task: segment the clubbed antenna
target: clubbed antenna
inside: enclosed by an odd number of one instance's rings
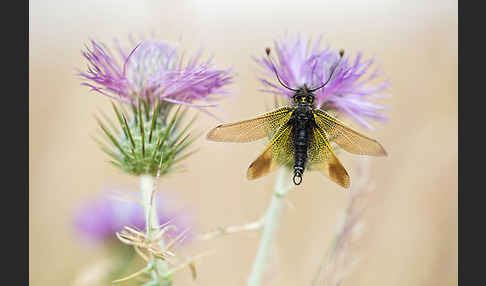
[[[265,51],[270,62],[272,66],[272,68],[275,73],[277,78],[281,85],[288,89],[296,92],[299,90],[293,89],[285,85],[280,79],[278,74],[274,63],[270,55],[271,50],[268,46],[265,50]]]
[[[314,92],[324,87],[330,80],[331,79],[334,72],[337,68],[344,54],[344,50],[342,49],[340,49],[339,53],[339,57],[338,61],[332,70],[330,75],[326,82],[320,86],[314,89],[309,90],[310,92]]]

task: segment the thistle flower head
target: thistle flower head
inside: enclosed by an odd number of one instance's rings
[[[220,69],[214,68],[211,60],[201,61],[201,54],[199,53],[184,63],[178,49],[165,42],[156,40],[145,40],[127,49],[117,42],[116,47],[116,55],[103,43],[91,41],[91,47],[87,46],[82,55],[88,60],[87,71],[79,73],[84,80],[83,85],[89,86],[93,90],[128,105],[128,112],[121,106],[113,105],[118,124],[114,124],[108,120],[97,120],[108,143],[97,140],[104,152],[112,158],[111,163],[126,172],[134,175],[149,174],[154,176],[167,174],[177,169],[174,165],[192,153],[184,153],[188,146],[197,138],[188,132],[193,121],[182,127],[185,110],[176,112],[170,117],[172,107],[184,105],[202,108],[215,106],[216,94],[226,94],[225,86],[232,82],[232,76],[229,69]]]
[[[145,229],[145,219],[143,207],[139,204],[131,201],[122,200],[108,195],[104,195],[91,201],[87,201],[81,205],[74,215],[73,219],[75,228],[80,235],[90,241],[95,242],[115,241],[116,237],[116,233],[120,231],[126,226],[136,229]],[[184,230],[190,225],[187,216],[177,212],[168,210],[167,203],[161,196],[154,197],[159,205],[157,215],[161,221],[170,221],[176,227],[178,232]]]
[[[282,82],[292,89],[297,89],[305,85],[311,89],[318,87],[327,82],[324,87],[314,92],[316,99],[316,107],[326,110],[336,110],[340,113],[348,116],[363,126],[372,130],[372,126],[364,119],[383,120],[387,118],[381,113],[386,107],[371,101],[384,96],[383,91],[388,87],[388,83],[383,81],[372,87],[368,85],[382,73],[378,71],[370,71],[374,59],[362,60],[361,51],[353,58],[345,53],[342,59],[339,51],[328,48],[320,49],[320,39],[314,43],[310,41],[303,41],[300,36],[294,39],[286,38],[274,42],[276,58],[275,68]],[[266,78],[259,78],[266,88],[262,91],[285,96],[292,103],[291,98],[294,92],[277,83],[272,83],[275,78],[274,67],[268,58],[255,59],[258,64],[264,68]]]
[[[224,87],[232,82],[232,76],[229,69],[216,69],[211,60],[201,61],[201,52],[184,64],[178,50],[166,42],[155,40],[145,40],[134,46],[129,50],[125,50],[120,44],[116,44],[117,56],[103,43],[91,41],[91,47],[86,46],[86,50],[82,53],[88,62],[87,70],[78,74],[86,81],[82,84],[102,94],[126,103],[135,103],[140,99],[153,103],[157,97],[161,102],[183,104],[198,107],[209,107],[214,106],[215,95],[228,93]]]

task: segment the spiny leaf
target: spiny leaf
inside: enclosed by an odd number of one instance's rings
[[[131,105],[132,111],[134,116],[133,117],[135,123],[138,124],[138,113],[136,105],[133,103],[131,103]]]
[[[190,140],[189,140],[182,145],[180,146],[178,146],[177,150],[177,154],[181,153],[182,152],[196,140],[200,137],[198,136],[191,136]]]
[[[174,146],[170,147],[168,154],[169,159],[170,158],[174,158],[177,155],[178,151],[180,145],[184,143],[184,141],[191,135],[189,134],[188,134],[179,142]]]
[[[111,102],[117,118],[121,127],[121,128],[127,139],[128,139],[128,135],[126,130],[124,126],[124,123],[122,119],[119,111],[114,102]]]
[[[181,147],[182,146],[183,146],[185,145],[183,145],[186,140],[191,137],[191,134],[188,134],[173,147],[171,148],[177,152]],[[185,146],[188,146],[187,143]],[[186,142],[189,143],[191,142]]]
[[[118,129],[111,119],[101,110],[98,110],[99,113],[108,124],[110,127],[112,131],[112,132],[117,133],[118,133]]]
[[[131,133],[130,128],[127,121],[126,117],[122,112],[122,117],[125,129],[126,129],[128,136],[129,139],[131,143],[132,147],[132,150],[134,153],[135,143]]]
[[[178,117],[177,115],[176,121],[174,127],[176,129],[178,129],[180,124],[181,124],[182,121],[185,117],[187,113],[187,108],[182,108],[182,111],[180,115]]]
[[[116,139],[109,131],[99,119],[100,118],[96,118],[97,121],[100,126],[106,135],[112,142],[120,151],[122,153],[127,157],[129,157],[129,156],[122,147]]]
[[[161,137],[160,139],[159,137],[157,145],[155,149],[155,153],[159,152],[164,142]]]
[[[178,142],[181,137],[185,134],[194,123],[197,117],[195,115],[193,118],[185,127],[178,135],[171,145],[172,146],[176,143],[174,142]]]
[[[156,126],[156,124],[160,109],[160,100],[158,96],[157,97],[155,107],[153,113],[152,122],[149,137],[149,143],[151,143],[152,139],[152,135],[154,130]]]
[[[118,120],[119,120],[120,125],[123,125],[123,122],[119,111],[117,107],[113,101],[111,103],[114,111]]]
[[[194,150],[189,152],[181,156],[174,160],[174,164],[176,164],[183,160],[199,151],[201,149],[196,149]]]
[[[174,125],[175,121],[177,118],[179,112],[181,108],[179,106],[172,118],[167,128],[163,134],[160,137],[163,143],[168,137],[168,135],[171,131]]]
[[[123,158],[120,158],[120,156],[113,152],[111,150],[108,146],[97,138],[93,136],[91,136],[92,140],[93,140],[97,143],[104,153],[105,153],[114,159],[119,161]]]
[[[118,168],[123,169],[122,165],[119,163],[115,161],[109,161],[111,164]]]
[[[146,118],[147,122],[150,118],[150,114],[149,113],[150,109],[149,98],[148,98],[145,100],[142,99],[142,100],[144,107]]]
[[[142,157],[145,157],[145,144],[144,127],[144,123],[142,118],[141,103],[139,98],[138,104],[138,108],[139,114],[138,112],[139,118],[139,125],[141,134],[142,152]]]
[[[155,148],[154,147],[153,153],[151,157],[151,161],[154,161],[155,159],[156,154],[161,145],[161,138],[159,138]]]

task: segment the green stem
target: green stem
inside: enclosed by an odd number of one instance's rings
[[[154,186],[155,181],[153,176],[149,175],[140,175],[140,184],[142,195],[142,203],[144,210],[146,225],[146,236],[149,241],[154,235],[154,231],[158,230],[159,224],[156,208],[156,200],[154,199],[155,185]],[[154,263],[155,267],[152,273],[152,278],[155,280],[153,281],[161,284],[154,284],[156,285],[164,285],[164,286],[173,284],[170,277],[168,277],[169,269],[168,264],[160,258],[154,258],[150,263]],[[158,242],[163,249],[163,238]]]
[[[261,285],[261,282],[268,263],[268,258],[272,247],[275,234],[279,226],[280,218],[285,201],[285,196],[291,189],[292,185],[290,179],[290,169],[286,167],[282,167],[279,172],[275,186],[275,191],[267,211],[264,217],[264,224],[259,247],[248,282],[248,286],[257,286]]]

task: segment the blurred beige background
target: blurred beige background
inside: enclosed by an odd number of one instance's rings
[[[361,259],[343,285],[458,285],[457,211],[457,139],[457,66],[457,1],[398,1],[279,1],[275,0],[253,1],[194,0],[190,1],[30,1],[30,105],[30,285],[70,285],[80,269],[94,262],[103,255],[101,250],[86,248],[75,235],[71,223],[72,212],[82,201],[95,197],[105,185],[124,185],[135,190],[138,185],[137,179],[126,175],[111,166],[90,136],[96,134],[97,128],[93,115],[102,109],[111,114],[108,98],[89,92],[75,75],[75,68],[85,68],[80,51],[90,38],[110,43],[115,36],[124,39],[130,33],[147,35],[153,32],[158,38],[175,42],[180,39],[183,48],[191,52],[201,45],[215,56],[215,62],[221,66],[231,65],[237,73],[234,96],[222,102],[224,120],[231,121],[247,118],[266,110],[264,104],[271,96],[257,91],[260,86],[256,78],[258,69],[250,57],[263,55],[264,48],[285,32],[316,37],[323,32],[325,43],[353,54],[362,49],[366,56],[374,56],[392,82],[392,98],[388,100],[391,120],[368,134],[380,140],[390,157],[371,159],[372,179],[376,185],[366,216],[366,229],[361,242]],[[200,230],[254,220],[263,214],[269,201],[275,175],[256,181],[246,181],[245,176],[247,165],[262,150],[262,143],[236,145],[211,143],[202,138],[195,143],[202,150],[184,162],[189,172],[164,178],[158,185],[197,213]],[[334,233],[339,214],[345,206],[349,194],[319,174],[309,173],[300,187],[288,197],[295,208],[285,210],[277,241],[278,264],[271,270],[266,285],[310,285]],[[213,240],[204,246],[217,252],[198,263],[199,279],[190,285],[245,285],[258,244],[257,233],[242,233]],[[359,157],[342,153],[340,157],[352,177]],[[207,131],[218,122],[202,114],[196,128]]]

